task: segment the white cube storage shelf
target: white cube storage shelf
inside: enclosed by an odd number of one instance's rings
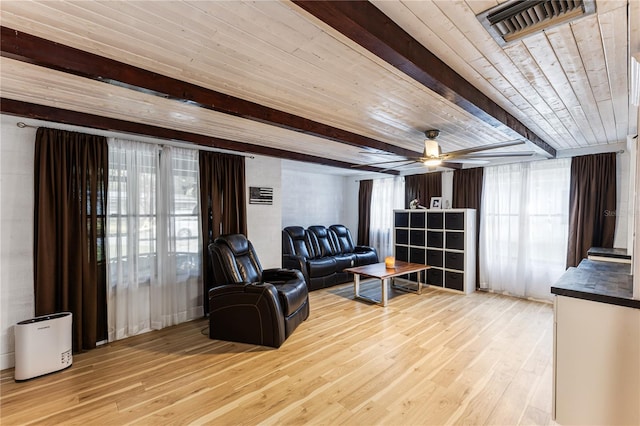
[[[456,291],[463,292],[467,294],[475,291],[476,281],[476,209],[448,209],[444,210],[434,209],[416,209],[414,210],[394,210],[394,249],[396,259],[416,263],[425,264],[431,266],[427,273],[426,283],[430,285]],[[417,281],[417,276],[413,274],[403,278],[413,281]]]

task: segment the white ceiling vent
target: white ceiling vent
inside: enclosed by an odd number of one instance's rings
[[[482,24],[501,46],[511,42],[539,32],[551,27],[595,12],[595,0],[511,0],[492,8],[476,16]]]

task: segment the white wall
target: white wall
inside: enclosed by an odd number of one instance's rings
[[[633,220],[634,224],[633,243],[633,253],[632,257],[633,271],[633,297],[636,299],[640,299],[640,242],[639,234],[640,226],[640,196],[638,192],[640,188],[640,150],[637,145],[638,141],[636,140],[635,160],[631,160],[635,162],[635,176],[631,176],[635,181],[635,191],[634,198],[633,217],[629,220]]]
[[[627,251],[633,258],[634,250],[635,217],[634,215],[636,198],[637,157],[638,153],[637,144],[637,137],[628,136],[627,141],[627,150],[629,157],[629,182],[627,186],[628,192],[627,190],[628,207],[626,212],[621,212],[627,216]]]
[[[269,157],[255,156],[255,158],[247,158],[245,162],[245,175],[247,190],[247,237],[253,244],[263,268],[272,268],[281,267],[281,262],[282,200],[281,160]],[[273,205],[249,204],[249,187],[268,187],[273,188]]]
[[[448,171],[443,171],[442,176],[442,207],[445,208],[449,207],[453,207],[453,176],[454,170],[446,170]]]
[[[631,168],[630,166],[631,156],[628,149],[621,153],[616,155],[617,187],[617,191],[616,198],[617,202],[616,217],[616,226],[613,246],[617,248],[625,248],[629,247],[628,237],[630,228],[628,210],[629,212],[629,190],[631,178],[630,174]]]
[[[344,213],[342,221],[338,222],[350,229],[354,241],[357,245],[358,237],[358,206],[359,184],[359,180],[357,180],[352,177],[344,177],[344,183],[345,197],[343,202],[344,204]]]
[[[635,145],[635,149],[629,150],[635,154],[630,160],[635,165],[630,168],[632,172],[630,179],[634,179],[635,183],[630,189],[630,193],[629,197],[631,201],[633,211],[629,218],[635,225],[631,227],[633,234],[631,239],[633,242],[632,248],[633,280],[634,289],[633,292],[633,297],[640,300],[640,240],[639,236],[640,224],[640,197],[639,193],[640,189],[640,142],[637,134],[629,143]],[[636,129],[640,129],[640,108],[636,108]]]
[[[299,226],[306,227],[314,225],[329,226],[335,224],[343,224],[350,229],[354,238],[357,231],[357,196],[358,186],[354,178],[333,174],[328,174],[304,170],[293,162],[283,162],[282,175],[282,227],[293,226]]]
[[[0,120],[0,301],[0,368],[5,369],[14,366],[14,343],[13,324],[34,317],[33,268],[34,154],[35,129],[28,128],[20,129],[15,125],[19,120],[1,114]]]

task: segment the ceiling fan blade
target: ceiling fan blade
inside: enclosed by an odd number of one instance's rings
[[[462,169],[463,167],[461,163],[455,162],[443,161],[440,166],[443,167],[454,169]]]
[[[404,159],[400,160],[396,160],[377,162],[361,164],[355,164],[350,166],[353,168],[363,167],[370,166],[374,166],[384,164],[388,164],[405,162],[409,162],[417,161],[417,159]]]
[[[447,162],[451,163],[470,164],[485,164],[489,163],[489,161],[484,159],[480,159],[469,157],[464,157],[460,158],[457,158]]]
[[[521,140],[513,140],[511,141],[501,142],[487,145],[469,148],[464,149],[450,152],[447,153],[443,153],[443,156],[451,157],[452,156],[458,156],[476,152],[512,146],[524,144],[525,142]]]
[[[373,151],[359,151],[359,154],[374,155],[396,156],[398,156],[398,154],[390,153],[391,152]]]
[[[485,159],[489,158],[510,157],[523,157],[532,156],[536,154],[533,152],[497,152],[493,153],[477,153],[469,155],[456,156],[454,157],[456,160],[461,159]]]
[[[383,169],[379,171],[381,173],[387,171],[392,170],[396,168],[405,167],[410,165],[414,163],[421,163],[420,161],[410,160],[409,162],[405,164],[387,168]]]

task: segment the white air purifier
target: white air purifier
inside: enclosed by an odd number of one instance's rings
[[[69,311],[60,313],[42,316],[19,322],[15,327],[15,380],[20,381],[29,379],[64,369],[72,365],[72,315]]]

